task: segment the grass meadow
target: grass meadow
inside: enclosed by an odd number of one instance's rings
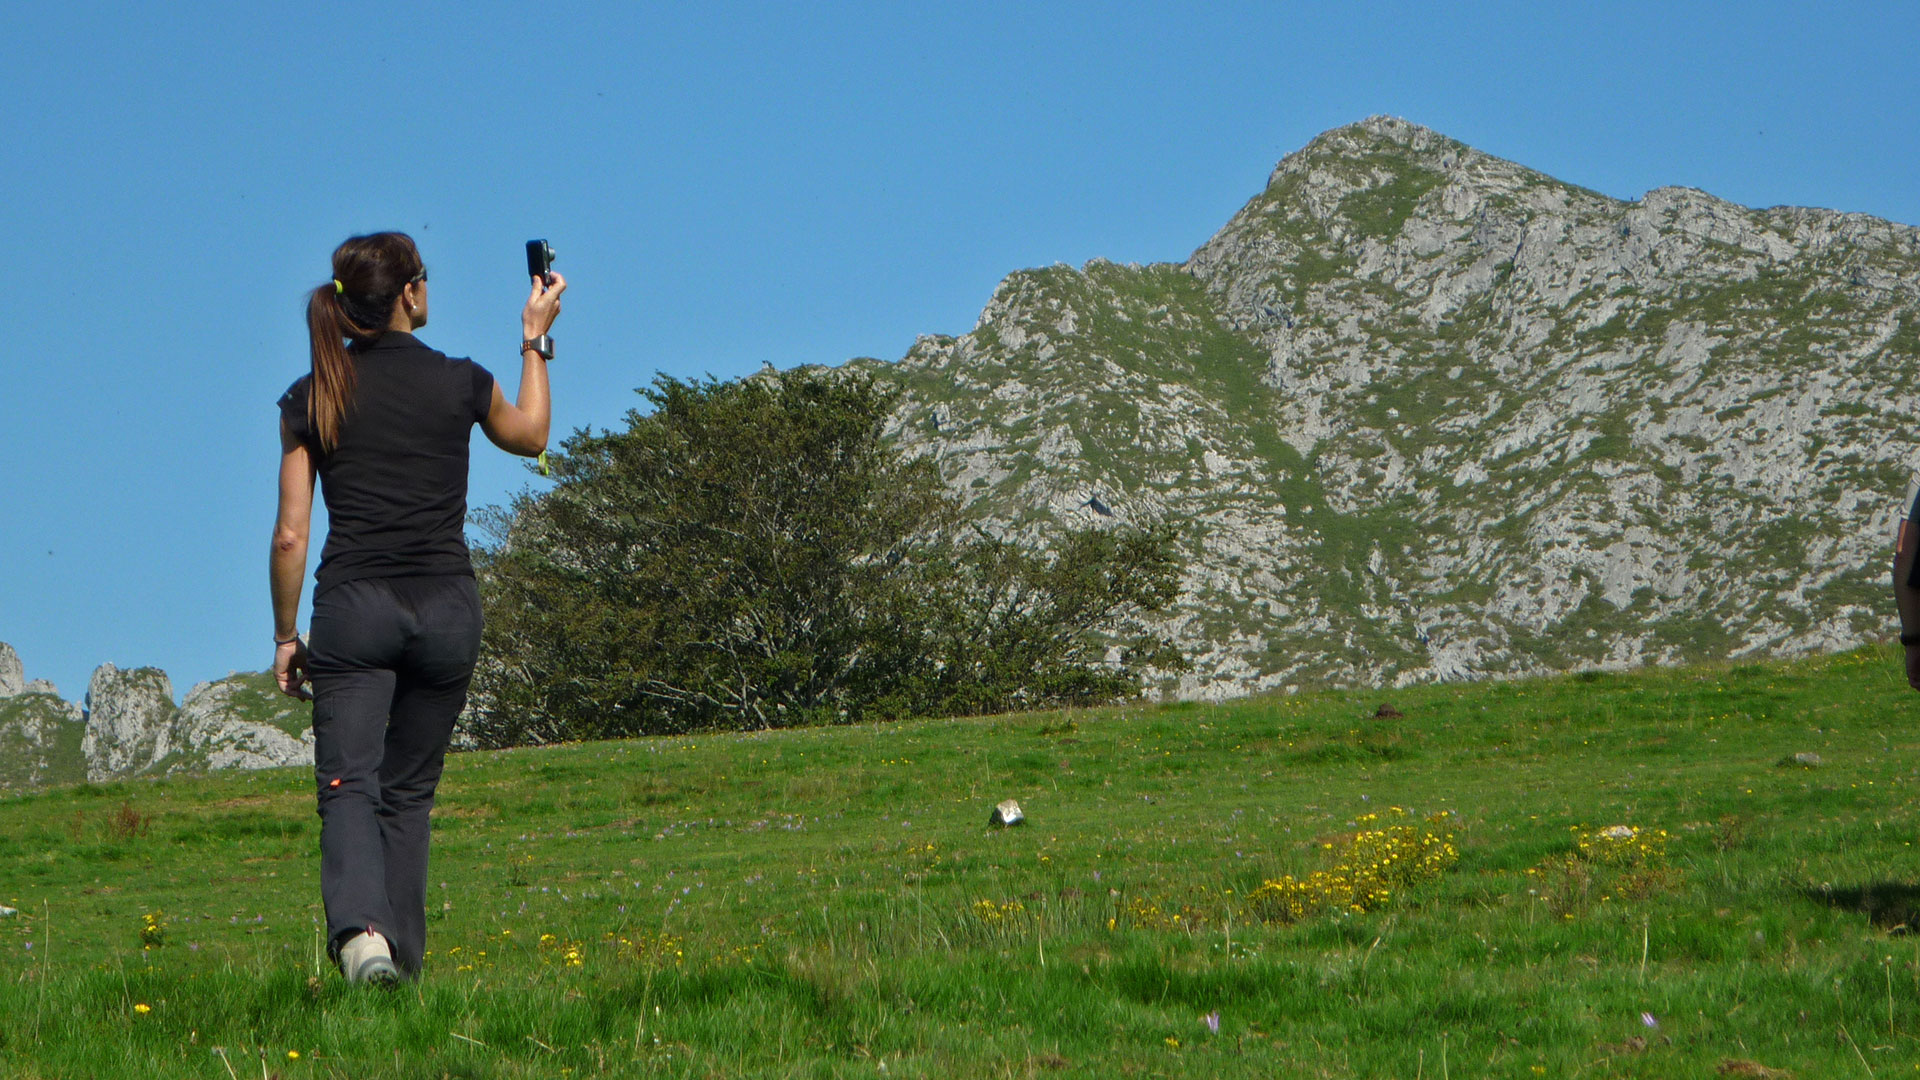
[[[0,1077],[1400,1077],[1920,1077],[1920,820],[1920,697],[1905,687],[1894,649],[1881,647],[1807,661],[941,721],[656,739],[457,755],[438,802],[427,977],[392,994],[347,988],[322,960],[311,773],[295,770],[72,787],[0,797],[0,899],[20,912],[0,921]],[[987,829],[992,805],[1018,798],[1026,825]]]

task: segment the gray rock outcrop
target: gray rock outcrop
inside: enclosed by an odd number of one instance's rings
[[[154,668],[123,670],[108,662],[95,669],[86,695],[86,727],[83,750],[87,765],[87,779],[97,781],[135,774],[165,756],[169,748],[169,731],[176,710],[171,682],[164,672]]]
[[[24,692],[26,685],[23,665],[16,651],[8,644],[0,641],[0,698],[8,698]]]
[[[206,769],[254,769],[313,763],[313,741],[309,705],[276,693],[269,676],[236,674],[221,680],[197,684],[189,692],[172,723],[168,744],[176,759],[163,763],[169,772]]]
[[[86,774],[82,746],[86,720],[80,707],[58,697],[49,683],[25,680],[22,662],[13,647],[0,641],[0,787],[34,786],[79,780]]]

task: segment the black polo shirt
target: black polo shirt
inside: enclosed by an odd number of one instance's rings
[[[494,376],[469,359],[449,358],[405,332],[389,331],[366,348],[351,350],[357,384],[334,452],[321,453],[308,416],[311,374],[298,379],[278,401],[282,417],[290,431],[313,452],[331,526],[316,573],[316,595],[337,583],[366,578],[473,574],[464,532],[471,428],[490,411]]]

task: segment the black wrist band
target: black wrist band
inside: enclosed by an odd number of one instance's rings
[[[1912,634],[1903,633],[1899,635],[1900,644],[1907,646],[1920,645],[1920,634]]]
[[[274,643],[278,646],[298,642],[301,636],[297,633],[286,639],[275,638]]]

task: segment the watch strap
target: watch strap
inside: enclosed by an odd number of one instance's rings
[[[537,353],[544,360],[552,360],[554,350],[553,340],[549,334],[542,334],[536,337],[523,340],[521,348],[523,352],[530,349]]]

